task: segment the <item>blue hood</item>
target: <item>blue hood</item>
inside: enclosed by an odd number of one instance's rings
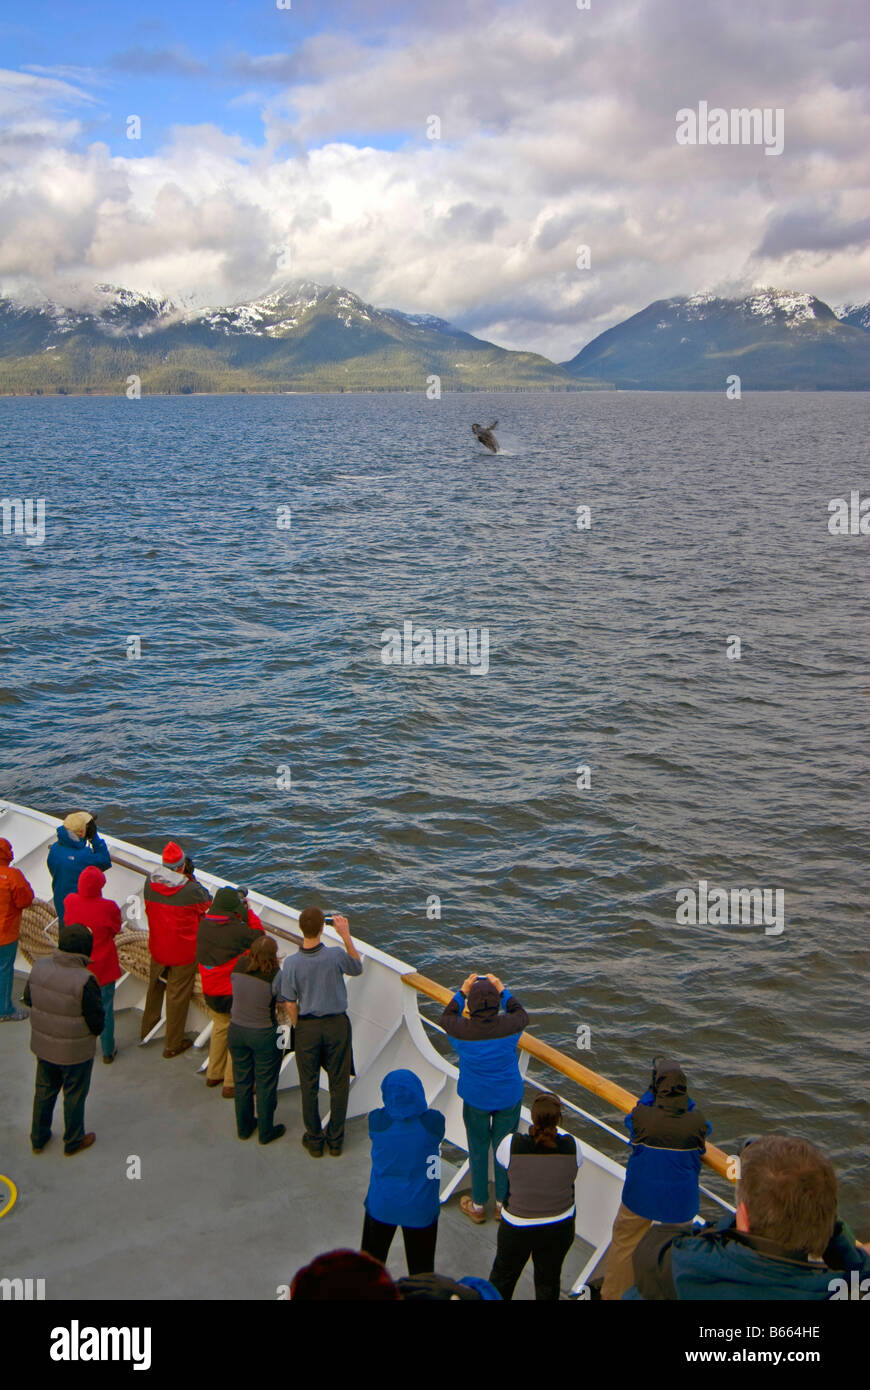
[[[79,837],[74,836],[65,826],[61,825],[57,830],[57,839],[59,843],[69,848],[77,848],[87,843]]]
[[[425,1113],[428,1107],[423,1086],[416,1074],[409,1070],[397,1069],[387,1074],[382,1083],[381,1090],[385,1108],[390,1119],[406,1119]]]

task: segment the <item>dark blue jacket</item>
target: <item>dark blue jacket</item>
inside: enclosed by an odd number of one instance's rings
[[[627,1300],[654,1301],[668,1300],[731,1301],[821,1301],[843,1296],[842,1287],[868,1279],[864,1292],[870,1294],[870,1256],[858,1248],[841,1221],[837,1222],[831,1242],[824,1253],[824,1265],[810,1262],[798,1252],[785,1250],[770,1241],[737,1231],[730,1214],[720,1225],[695,1234],[662,1225],[651,1228],[634,1251],[635,1285],[623,1296]]]
[[[479,982],[470,992],[468,1004],[471,1016],[464,1018],[465,998],[459,990],[445,1009],[440,1021],[445,1031],[452,1039],[459,1058],[458,1095],[471,1106],[487,1112],[511,1108],[523,1099],[524,1086],[517,1055],[518,1038],[528,1024],[529,1016],[518,1000],[505,988],[501,996],[489,982]]]
[[[687,1093],[685,1077],[677,1062],[665,1058],[655,1066],[654,1087],[647,1090],[624,1121],[632,1141],[622,1198],[623,1204],[634,1214],[656,1222],[681,1223],[692,1221],[698,1212],[701,1160],[710,1126]]]
[[[385,1107],[369,1113],[369,1131],[372,1147],[372,1170],[364,1206],[373,1219],[389,1224],[413,1228],[429,1227],[437,1218],[440,1210],[440,1170],[439,1147],[445,1132],[445,1117],[438,1111],[428,1108],[422,1083],[413,1072],[401,1069],[390,1072],[380,1085]]]
[[[77,891],[79,877],[83,869],[91,865],[103,870],[111,867],[110,853],[105,841],[96,833],[91,843],[77,838],[62,825],[57,828],[57,842],[49,849],[47,862],[52,881],[53,899],[59,922],[63,925],[63,906],[66,896]]]

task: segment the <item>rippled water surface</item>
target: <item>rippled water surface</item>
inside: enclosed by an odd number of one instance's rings
[[[847,1215],[870,1236],[867,1166],[868,538],[829,535],[828,500],[868,486],[864,395],[756,395],[734,403],[711,395],[596,393],[587,395],[409,396],[0,400],[0,492],[46,499],[46,543],[1,540],[3,795],[61,815],[74,804],[96,809],[105,830],[157,850],[171,834],[205,867],[300,906],[315,899],[348,911],[355,933],[450,986],[472,969],[498,971],[531,1009],[536,1034],[572,1051],[578,1024],[590,1025],[592,1050],[574,1056],[630,1088],[642,1087],[654,1052],[679,1052],[721,1147],[772,1129],[803,1133],[836,1159]],[[718,886],[784,889],[786,931],[768,936],[762,926],[678,926],[674,894],[703,878]],[[489,672],[383,664],[381,632],[404,624],[489,628]],[[468,426],[497,416],[504,453],[494,458],[476,446]],[[576,508],[592,507],[591,529],[577,530]],[[729,636],[742,638],[742,659],[726,659]],[[141,660],[127,659],[129,636],[141,637]],[[429,896],[441,898],[441,920],[426,917]],[[591,788],[577,789],[578,766],[591,768]],[[291,528],[277,527],[277,508],[291,507]],[[290,768],[290,789],[277,788],[280,766]]]

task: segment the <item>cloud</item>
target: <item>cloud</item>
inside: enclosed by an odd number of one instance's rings
[[[0,168],[0,216],[6,229],[0,265],[7,287],[37,280],[57,294],[66,281],[110,280],[155,293],[216,303],[244,299],[285,277],[289,249],[293,276],[345,284],[374,303],[442,316],[498,342],[567,359],[599,331],[656,299],[704,288],[747,288],[756,280],[808,290],[835,301],[868,299],[870,254],[856,249],[865,235],[870,135],[858,7],[845,0],[833,11],[804,0],[775,0],[746,12],[699,0],[690,9],[680,0],[615,0],[582,12],[559,0],[536,0],[536,5],[471,3],[426,8],[410,24],[381,7],[360,6],[359,27],[303,38],[291,51],[223,59],[228,123],[238,101],[262,118],[262,141],[241,140],[214,120],[175,129],[156,153],[111,155],[103,144],[82,145],[75,103],[86,99],[57,73],[12,75],[42,87],[12,90],[0,81],[0,105],[12,99],[18,135]],[[721,106],[774,106],[785,110],[785,151],[771,158],[759,147],[685,147],[675,144],[676,112],[701,100]],[[136,49],[119,56],[139,70],[196,76],[205,66],[181,49]],[[426,138],[430,115],[441,118],[441,139]],[[579,245],[590,247],[591,267],[577,268]],[[363,130],[370,145],[347,137]]]
[[[757,252],[758,256],[780,256],[796,250],[826,252],[870,245],[870,216],[848,222],[839,221],[828,212],[818,209],[788,211],[771,219]]]
[[[181,48],[147,49],[141,46],[136,46],[113,56],[110,61],[110,66],[121,71],[142,75],[161,75],[165,74],[189,76],[206,74],[209,70],[207,65],[194,58],[185,50]]]

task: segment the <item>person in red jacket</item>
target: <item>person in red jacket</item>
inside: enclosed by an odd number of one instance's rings
[[[176,842],[170,841],[164,848],[161,867],[148,876],[144,891],[145,910],[149,929],[150,975],[141,1028],[142,1041],[154,1029],[160,1020],[164,996],[166,1003],[166,1025],[164,1058],[173,1058],[192,1046],[192,1040],[184,1036],[188,1008],[196,977],[196,939],[200,918],[208,909],[211,897],[195,879],[193,865]]]
[[[212,1023],[207,1072],[207,1086],[214,1087],[222,1084],[223,1098],[235,1098],[232,1058],[228,1049],[228,1032],[231,1020],[232,994],[231,975],[241,957],[264,928],[260,919],[247,905],[245,891],[225,887],[218,889],[208,913],[202,917],[198,930],[196,954],[205,1000]]]
[[[14,1008],[12,996],[14,971],[22,912],[34,900],[34,892],[29,882],[19,870],[10,865],[14,855],[12,846],[6,838],[0,838],[0,1021],[24,1021],[29,1017],[28,1012]]]
[[[121,912],[118,904],[101,896],[106,879],[100,868],[91,865],[82,870],[78,882],[77,892],[66,895],[63,905],[63,920],[68,924],[84,925],[92,932],[93,944],[89,968],[99,984],[105,1019],[100,1040],[103,1061],[106,1065],[112,1063],[117,1053],[114,1031],[114,998],[115,984],[122,974],[114,939],[121,930]]]

